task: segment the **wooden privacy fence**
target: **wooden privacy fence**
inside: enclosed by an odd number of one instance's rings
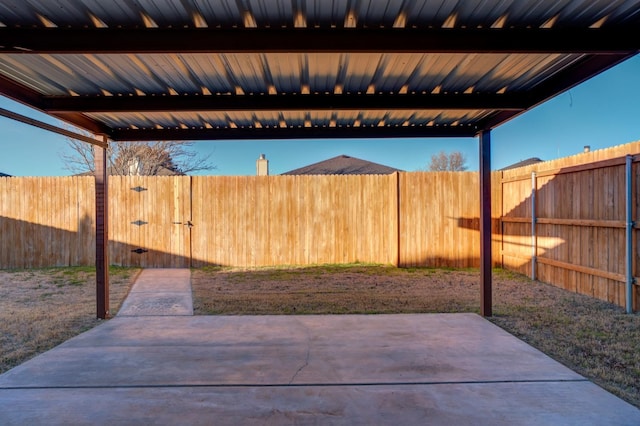
[[[364,262],[412,266],[474,267],[479,265],[479,193],[476,173],[442,173],[398,173],[389,175],[313,176],[193,176],[158,177],[112,176],[109,181],[109,251],[111,264],[150,267],[175,267],[217,265],[253,266]],[[94,193],[92,177],[70,177],[66,178],[8,178],[0,180],[0,230],[2,237],[0,264],[1,268],[88,264],[94,260]]]
[[[625,306],[627,298],[627,280],[639,274],[640,256],[637,249],[639,234],[635,223],[639,210],[640,168],[638,156],[631,156],[628,170],[626,156],[631,152],[640,152],[640,146],[638,142],[617,147],[503,172],[501,180],[502,214],[501,251],[503,267],[532,276],[539,280],[573,291]],[[637,285],[631,285],[631,300],[634,311],[640,306],[640,296]],[[630,187],[627,186],[627,170],[630,171]],[[627,218],[627,202],[630,210]],[[630,245],[626,242],[630,233]],[[627,257],[630,261],[627,270]]]
[[[146,266],[182,266],[231,265],[251,266],[365,262],[412,266],[436,266],[467,267],[479,265],[478,191],[460,191],[478,185],[475,173],[402,173],[390,175],[327,176],[267,176],[119,177],[110,179],[110,215],[111,263]],[[446,241],[462,241],[455,244],[445,244]]]
[[[192,192],[193,205],[192,252],[194,264],[259,265],[367,262],[396,263],[398,256],[397,245],[398,237],[397,176],[320,176],[226,177],[193,177]]]
[[[69,265],[90,265],[95,263],[95,230],[94,179],[85,177],[45,177],[41,178],[0,178],[0,268],[21,268]]]
[[[479,267],[479,188],[477,172],[413,173],[385,175],[334,176],[146,177],[109,177],[109,257],[112,264],[151,267],[180,267],[214,265],[257,266],[365,262],[391,264],[400,266]],[[626,304],[625,161],[623,155],[640,152],[640,142],[512,170],[493,173],[493,261],[497,266],[531,275],[535,264],[536,277],[542,281],[622,305]],[[0,178],[0,268],[21,268],[63,265],[89,265],[95,261],[93,177],[58,177],[54,178]],[[636,219],[639,207],[640,167],[635,156],[633,166],[632,217]],[[632,274],[639,272],[638,230],[632,228]],[[631,296],[635,310],[640,304],[636,285]]]

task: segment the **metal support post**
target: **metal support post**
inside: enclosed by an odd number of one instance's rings
[[[626,159],[625,168],[626,198],[626,219],[625,217],[626,229],[625,247],[626,253],[625,269],[626,275],[626,313],[633,313],[633,286],[634,282],[633,273],[633,242],[632,238],[634,222],[633,221],[632,178],[633,156],[627,154]]]
[[[487,317],[492,316],[492,252],[491,248],[492,240],[491,190],[491,164],[490,157],[491,153],[490,142],[490,130],[483,130],[479,136],[479,156],[480,162],[479,166],[480,196],[480,259],[481,315]]]
[[[95,216],[96,230],[96,294],[97,317],[101,319],[105,319],[109,317],[109,300],[108,249],[108,188],[107,149],[99,146],[94,146],[94,160],[95,192],[96,212]],[[105,135],[103,139],[105,143],[109,143]]]

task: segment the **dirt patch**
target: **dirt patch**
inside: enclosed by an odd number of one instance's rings
[[[100,323],[96,316],[95,268],[80,267],[20,270],[0,270],[0,373],[5,371],[31,358]],[[112,317],[116,313],[127,294],[139,269],[111,267],[110,272],[110,303]]]
[[[201,315],[220,314],[349,314],[460,312],[479,312],[479,274],[478,270],[404,269],[373,265],[331,265],[305,268],[234,269],[230,268],[205,268],[192,271],[192,286],[194,294],[194,312]],[[530,280],[523,276],[496,269],[493,287],[494,314],[491,321],[613,393],[640,408],[640,314],[627,315],[621,307]]]

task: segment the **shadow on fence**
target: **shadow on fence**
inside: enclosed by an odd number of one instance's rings
[[[0,235],[2,235],[2,243],[0,253],[0,269],[17,269],[40,268],[58,266],[90,266],[95,265],[95,230],[93,220],[87,216],[82,217],[78,225],[78,231],[72,231],[15,219],[0,216]],[[157,250],[143,246],[109,240],[109,258],[110,264],[122,266],[157,267],[190,267],[192,259],[188,256],[182,256],[163,250]],[[198,260],[199,266],[220,266],[211,263]]]

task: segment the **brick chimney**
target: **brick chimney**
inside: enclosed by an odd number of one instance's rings
[[[265,158],[265,154],[260,154],[259,158],[256,162],[256,171],[258,176],[268,176],[269,174],[269,161]]]

